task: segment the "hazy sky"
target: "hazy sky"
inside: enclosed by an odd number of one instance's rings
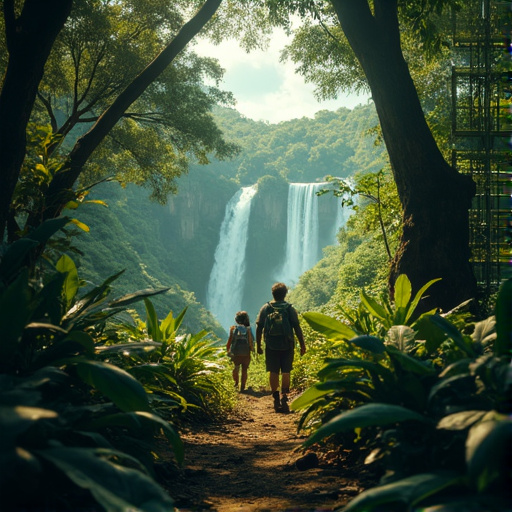
[[[353,95],[341,96],[336,100],[318,102],[313,93],[314,85],[305,83],[303,77],[294,73],[294,66],[292,62],[279,63],[279,53],[288,40],[282,31],[277,29],[267,51],[253,51],[248,53],[239,48],[237,40],[226,41],[216,47],[207,41],[200,41],[193,49],[200,55],[216,57],[225,71],[223,89],[233,92],[237,101],[235,108],[244,115],[255,120],[262,120],[274,123],[295,118],[312,117],[321,109],[335,110],[343,106],[352,108],[361,103],[366,103],[368,97],[360,97]]]

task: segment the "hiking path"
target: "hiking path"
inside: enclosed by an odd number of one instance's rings
[[[340,508],[358,494],[375,483],[371,475],[360,464],[352,468],[347,462],[329,461],[328,454],[319,459],[312,453],[305,453],[300,446],[306,437],[297,432],[297,423],[300,416],[296,411],[286,414],[274,412],[269,391],[256,391],[250,390],[240,396],[240,413],[221,424],[193,426],[181,434],[185,445],[185,466],[179,473],[168,479],[166,487],[180,512],[253,512],[280,511],[329,512]]]

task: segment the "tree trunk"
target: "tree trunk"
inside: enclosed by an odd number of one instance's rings
[[[7,46],[9,54],[9,59],[0,94],[0,242],[3,241],[11,200],[25,155],[26,147],[26,128],[31,114],[40,80],[42,78],[46,61],[56,38],[70,13],[73,0],[54,0],[50,1],[32,0],[25,0],[20,16],[16,19],[14,0],[4,0],[3,5]]]
[[[207,0],[202,7],[192,19],[184,25],[178,34],[158,56],[139,74],[104,112],[90,130],[77,141],[70,154],[63,170],[55,175],[46,194],[46,208],[42,215],[43,219],[53,218],[59,215],[69,198],[71,190],[80,175],[88,159],[109,132],[122,117],[131,104],[139,98],[153,81],[169,66],[174,59],[213,16],[223,0]],[[37,225],[41,219],[33,219]]]
[[[397,276],[404,273],[408,276],[415,292],[431,279],[443,278],[429,290],[429,297],[423,301],[422,310],[437,306],[446,312],[465,300],[476,297],[476,283],[469,260],[469,223],[468,210],[475,192],[475,185],[471,178],[460,174],[444,160],[426,122],[416,90],[400,47],[400,34],[397,13],[397,0],[375,0],[373,13],[369,8],[367,0],[331,0],[342,28],[366,75],[379,118],[403,210],[403,232],[399,247],[391,265],[389,282],[391,294]]]

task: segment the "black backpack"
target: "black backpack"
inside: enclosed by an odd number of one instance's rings
[[[268,348],[272,350],[285,350],[290,349],[293,345],[293,332],[289,318],[289,309],[292,305],[286,302],[279,304],[270,304],[270,301],[267,305],[267,312],[264,325],[265,341]]]
[[[244,356],[246,355],[250,355],[249,330],[246,326],[237,325],[233,331],[231,347],[230,350],[233,355],[240,355]]]

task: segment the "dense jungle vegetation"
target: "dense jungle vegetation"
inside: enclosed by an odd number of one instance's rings
[[[444,160],[450,147],[446,81],[451,59],[442,35],[451,18],[442,7],[467,5],[456,1],[369,2],[312,2],[257,1],[248,13],[246,2],[83,1],[3,0],[0,109],[0,432],[0,497],[4,510],[173,510],[173,500],[164,489],[158,468],[164,453],[172,452],[177,466],[185,460],[180,430],[192,422],[222,421],[236,406],[229,363],[218,337],[223,334],[196,297],[184,271],[173,271],[185,254],[156,255],[162,247],[162,204],[145,202],[146,194],[163,204],[188,170],[191,189],[218,190],[227,198],[239,186],[263,179],[267,182],[308,181],[330,174],[345,205],[356,211],[320,263],[303,276],[289,298],[301,310],[308,351],[293,371],[293,386],[304,392],[291,405],[300,415],[299,428],[308,435],[304,445],[319,450],[347,449],[382,471],[381,484],[355,497],[344,511],[509,510],[512,474],[509,453],[512,438],[511,403],[512,280],[504,281],[489,313],[478,317],[471,306],[473,283],[461,261],[468,255],[463,230],[471,188]],[[290,13],[305,17],[288,52],[305,76],[315,80],[325,97],[344,87],[371,89],[379,125],[372,105],[271,125],[246,120],[233,111],[231,93],[203,85],[206,78],[219,81],[223,72],[214,60],[198,57],[187,45],[200,30],[215,41],[235,32],[247,48],[256,47],[274,25],[287,26]],[[410,247],[424,247],[425,266],[419,265]],[[443,255],[436,259],[432,242],[438,229]],[[436,180],[447,187],[437,199],[430,188]],[[428,167],[409,165],[420,154],[430,162]],[[337,57],[328,71],[322,64],[326,54]],[[384,53],[387,68],[371,67]],[[450,308],[444,306],[461,297],[470,299]],[[394,294],[388,293],[390,268]]]

